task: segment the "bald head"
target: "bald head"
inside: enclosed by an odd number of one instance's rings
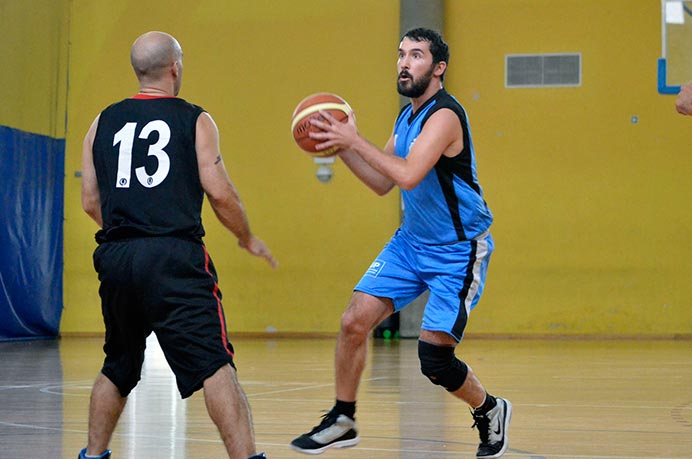
[[[171,65],[178,62],[179,66],[182,62],[182,50],[177,40],[169,34],[163,32],[154,31],[143,34],[136,39],[131,48],[131,64],[140,82],[147,81],[155,81],[164,77]]]

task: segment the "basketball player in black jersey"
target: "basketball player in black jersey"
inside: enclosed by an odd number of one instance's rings
[[[185,398],[202,388],[209,415],[218,428],[230,459],[263,458],[265,454],[256,454],[252,422],[248,403],[236,377],[232,346],[228,339],[215,269],[202,241],[201,205],[205,194],[222,224],[237,237],[239,246],[253,255],[264,258],[272,267],[278,266],[267,246],[251,232],[242,203],[227,173],[219,151],[219,132],[210,115],[201,108],[177,97],[182,79],[182,50],[174,37],[161,32],[149,32],[139,37],[131,47],[131,62],[139,83],[139,94],[109,106],[95,120],[88,131],[83,146],[82,204],[85,211],[101,228],[96,235],[98,246],[94,253],[94,264],[100,280],[100,293],[106,333],[104,365],[93,386],[89,414],[88,444],[78,457],[109,458],[108,444],[130,392],[139,382],[147,336],[154,331],[175,377],[181,396]]]

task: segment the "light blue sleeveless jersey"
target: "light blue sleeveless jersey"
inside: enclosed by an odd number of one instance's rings
[[[465,111],[458,101],[445,90],[441,89],[414,114],[410,104],[404,107],[397,118],[395,126],[395,155],[405,158],[428,118],[438,110],[444,108],[452,110],[458,117],[462,126],[464,146],[457,156],[450,158],[443,155],[431,170],[416,187],[408,191],[402,189],[404,208],[404,219],[401,227],[402,231],[415,240],[427,244],[445,244],[474,239],[488,231],[493,219],[492,214],[484,199],[477,177],[475,156],[471,136]]]

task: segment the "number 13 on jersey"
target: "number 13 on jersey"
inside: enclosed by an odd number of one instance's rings
[[[147,156],[155,156],[158,162],[158,166],[152,174],[148,174],[144,166],[138,167],[134,170],[138,181],[145,188],[152,188],[162,183],[170,172],[170,158],[164,150],[170,140],[170,128],[163,120],[155,120],[146,124],[139,134],[138,139],[147,139],[155,130],[158,134],[158,139],[156,143],[149,146]],[[132,153],[137,125],[135,122],[127,122],[114,136],[113,146],[119,145],[117,178],[116,179],[116,188],[130,188],[132,161]]]

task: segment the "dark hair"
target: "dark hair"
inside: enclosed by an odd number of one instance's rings
[[[402,40],[408,38],[417,42],[423,41],[427,41],[433,58],[433,65],[443,61],[447,63],[449,62],[449,48],[447,44],[439,33],[433,30],[425,28],[416,28],[411,30],[410,30],[403,35]],[[441,78],[444,79],[444,73]]]

